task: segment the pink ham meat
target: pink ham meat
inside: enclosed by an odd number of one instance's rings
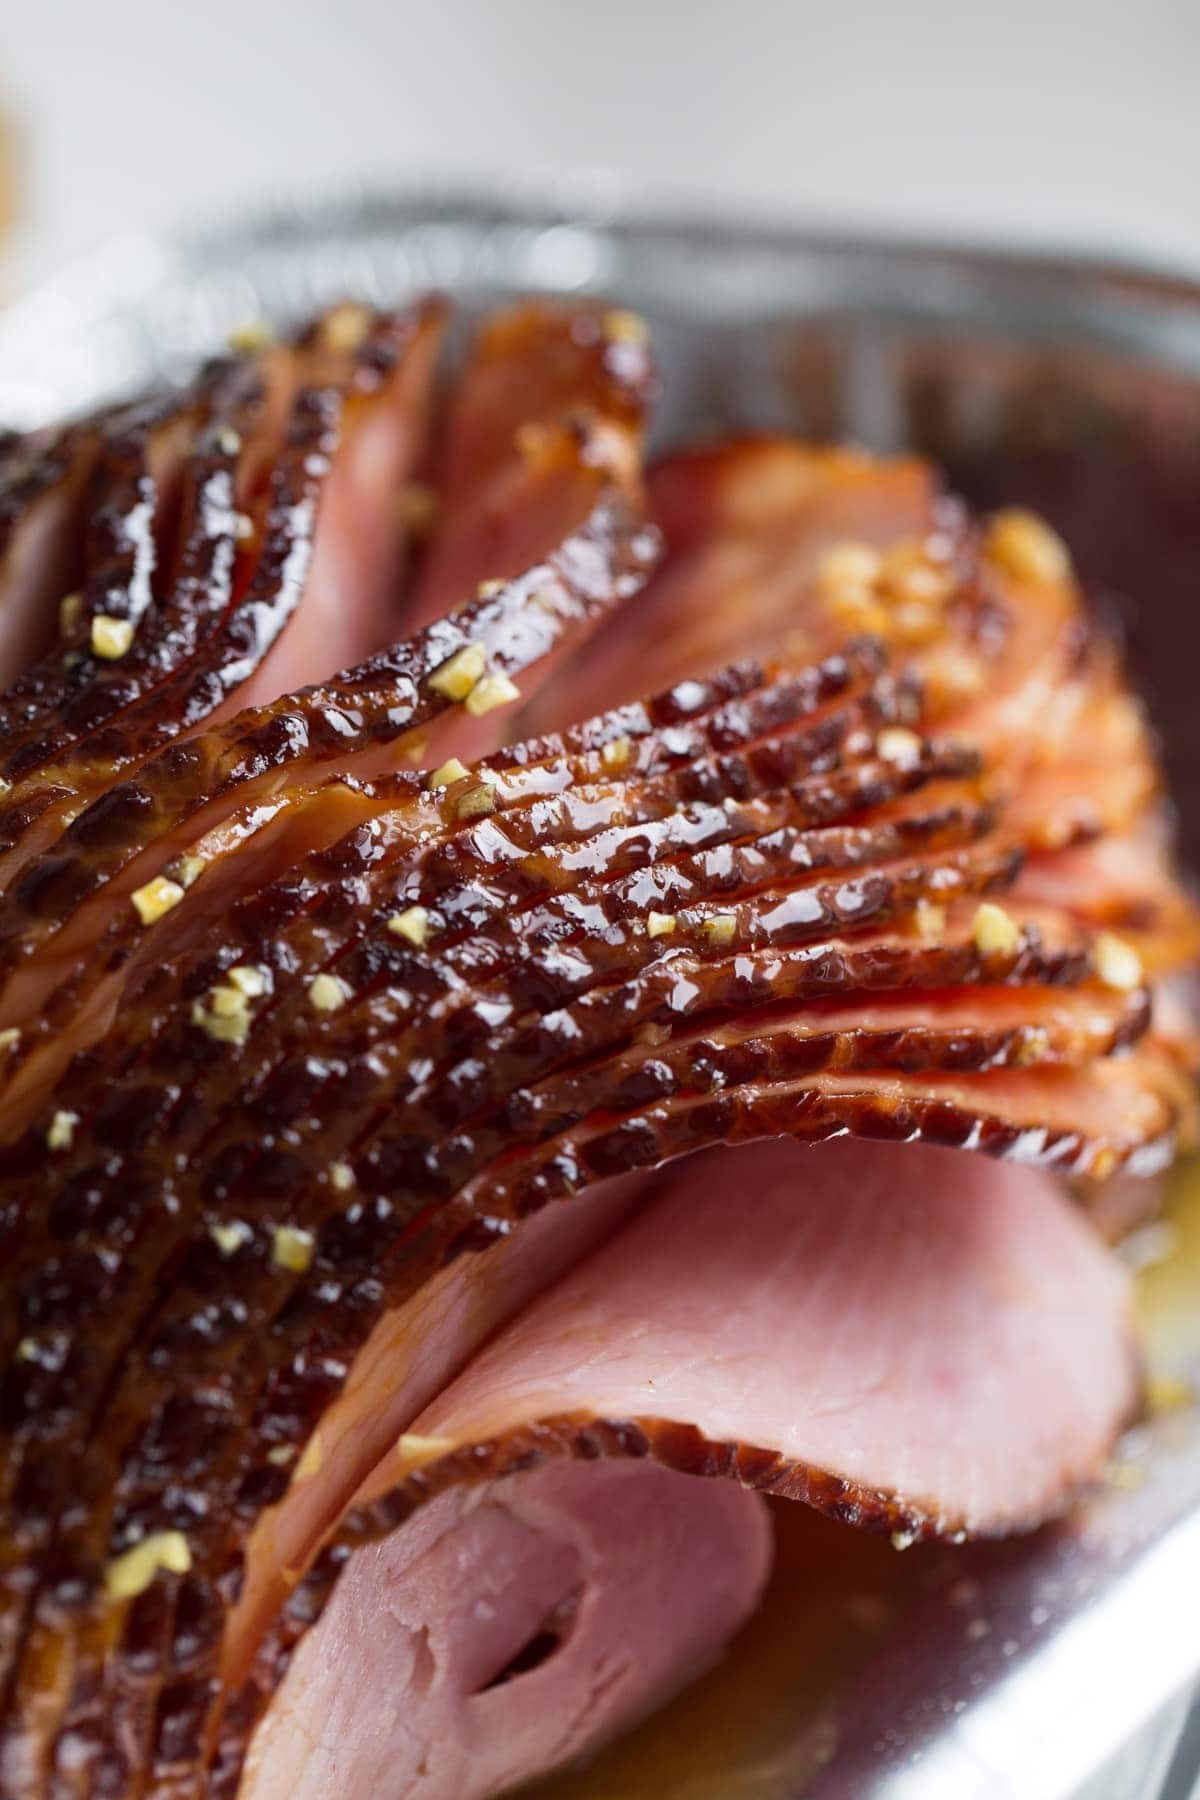
[[[614,1238],[526,1310],[414,1419],[359,1493],[359,1521],[404,1518],[380,1543],[355,1551],[317,1628],[303,1641],[249,1759],[245,1800],[397,1794],[437,1800],[477,1800],[594,1747],[707,1664],[754,1605],[768,1562],[764,1520],[750,1488],[795,1495],[858,1523],[909,1531],[1004,1532],[1057,1511],[1100,1464],[1139,1396],[1128,1280],[1048,1178],[944,1151],[840,1144],[807,1151],[777,1143],[682,1164]]]

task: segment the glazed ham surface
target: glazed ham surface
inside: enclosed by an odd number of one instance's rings
[[[771,1565],[765,1491],[907,1538],[1025,1530],[1061,1512],[1096,1478],[1140,1397],[1127,1285],[1099,1230],[1152,1208],[1159,1172],[1191,1128],[1194,1041],[1182,975],[1197,952],[1196,917],[1174,871],[1153,743],[1112,646],[1086,616],[1063,544],[1030,514],[974,523],[923,464],[761,438],[680,451],[640,469],[653,374],[640,321],[590,304],[523,303],[484,322],[452,386],[437,380],[446,307],[429,300],[393,314],[342,305],[293,338],[210,363],[185,390],[0,446],[0,1278],[0,1793],[27,1796],[490,1796],[593,1749],[711,1663],[755,1606]],[[1120,1172],[1121,1208],[1087,1202]]]

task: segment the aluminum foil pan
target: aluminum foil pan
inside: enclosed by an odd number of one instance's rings
[[[381,301],[436,287],[460,298],[464,315],[516,291],[603,292],[650,317],[665,377],[660,440],[756,425],[930,452],[975,503],[1033,502],[1068,534],[1098,603],[1122,617],[1164,737],[1187,846],[1200,850],[1200,731],[1195,693],[1200,647],[1200,282],[1100,259],[1060,259],[887,240],[843,241],[782,226],[640,212],[601,193],[487,198],[427,190],[294,208],[190,234],[113,241],[0,317],[0,424],[33,425],[149,382],[171,383],[248,319],[290,320],[348,292]],[[1171,1406],[1130,1445],[1107,1490],[1066,1526],[1020,1543],[955,1550],[925,1546],[900,1557],[819,1521],[801,1524],[802,1542],[739,1653],[643,1734],[580,1774],[545,1784],[544,1795],[704,1800],[1189,1800],[1200,1772],[1200,1615],[1200,1429],[1194,1408]],[[1182,1171],[1169,1221],[1137,1247],[1145,1257],[1171,1252],[1142,1278],[1151,1357],[1162,1390],[1177,1396],[1200,1376],[1200,1170]]]

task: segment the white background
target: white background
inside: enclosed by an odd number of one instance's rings
[[[755,205],[850,226],[867,221],[1138,251],[1200,264],[1200,0],[901,0],[873,6],[828,0],[367,0],[0,0],[0,103],[16,135],[19,231],[0,254],[0,281],[11,292],[109,232],[222,212],[243,201],[368,178],[397,181],[427,173],[539,176],[577,167],[616,169],[637,188]]]

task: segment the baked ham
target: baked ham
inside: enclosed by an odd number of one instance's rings
[[[1096,1221],[1139,1217],[1191,1123],[1194,1043],[1181,976],[1197,953],[1197,918],[1175,874],[1153,743],[1113,646],[1087,617],[1059,538],[1027,513],[974,523],[923,464],[761,438],[681,451],[642,471],[642,433],[655,382],[641,322],[590,304],[523,303],[485,321],[452,388],[436,379],[446,307],[432,300],[395,313],[342,305],[296,336],[215,360],[184,390],[0,445],[0,1284],[0,1791],[14,1799],[495,1795],[593,1749],[711,1663],[755,1606],[771,1566],[767,1491],[906,1540],[1024,1531],[1061,1512],[1097,1477],[1141,1397],[1127,1282]],[[1122,1206],[1087,1208],[1119,1172]]]

